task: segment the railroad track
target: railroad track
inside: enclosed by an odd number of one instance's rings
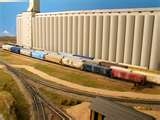
[[[105,96],[93,93],[85,92],[86,91],[81,91],[71,88],[61,85],[57,84],[58,83],[53,83],[45,79],[41,78],[37,79],[30,76],[25,73],[20,71],[21,70],[17,70],[22,77],[29,78],[28,80],[32,80],[31,81],[53,89],[61,91],[68,93],[74,94],[82,96],[84,96],[92,98],[101,97],[101,98],[113,101],[115,101],[126,104],[126,103],[128,104],[132,104],[130,105],[134,104],[149,105],[154,105],[158,106],[156,105],[160,106],[160,101],[155,101],[147,100],[137,99],[121,98],[120,97],[118,98],[109,96]]]
[[[51,104],[42,97],[44,96],[41,96],[36,88],[27,81],[30,79],[31,79],[31,77],[25,76],[23,73],[16,69],[12,67],[6,63],[2,61],[0,61],[0,63],[6,66],[7,70],[11,72],[19,78],[31,96],[32,96],[34,109],[36,112],[35,111],[36,120],[47,120],[47,118],[45,110],[45,106],[49,109],[54,116],[56,115],[56,118],[59,120],[72,120],[72,118],[62,110],[56,106],[53,106],[53,104]]]
[[[29,79],[26,80],[31,80],[31,81],[44,86],[57,90],[62,91],[66,93],[76,94],[77,95],[93,98],[97,97],[101,97],[101,98],[109,100],[118,102],[129,106],[137,105],[141,105],[150,106],[148,107],[152,106],[153,107],[154,105],[156,109],[158,107],[159,110],[160,106],[160,101],[145,100],[139,99],[122,98],[118,97],[120,98],[109,96],[105,96],[93,93],[85,92],[86,91],[81,91],[71,88],[61,85],[60,85],[56,83],[54,83],[42,78],[34,78],[23,72],[19,70],[16,71],[22,76]]]

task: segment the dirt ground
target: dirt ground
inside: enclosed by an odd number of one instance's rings
[[[68,109],[66,109],[67,113],[72,117],[73,117],[74,120],[90,120],[90,108],[89,110],[90,103],[86,102],[83,102],[83,103],[72,107]]]
[[[43,78],[44,79],[51,80],[49,81],[56,82],[58,84],[59,84],[69,87],[79,90],[88,92],[96,94],[104,95],[104,96],[121,97],[129,98],[138,99],[155,100],[156,100],[160,101],[160,95],[156,94],[158,95],[147,94],[134,92],[123,92],[108,90],[100,89],[98,88],[88,87],[80,85],[70,82],[54,77],[47,74],[37,69],[36,69],[33,67],[25,65],[12,65],[13,67],[22,68],[23,68]]]
[[[35,59],[21,55],[14,54],[6,51],[3,51],[1,48],[0,51],[0,59],[6,61],[11,64],[23,65],[27,65],[32,66],[41,71],[46,73],[51,76],[61,79],[84,86],[97,88],[110,90],[115,91],[127,92],[130,91],[138,93],[155,94],[160,94],[160,87],[158,86],[153,86],[152,88],[148,87],[144,87],[136,89],[132,89],[133,87],[133,83],[130,83],[125,81],[114,79],[109,78],[104,76],[91,73],[82,71],[61,65],[56,64]]]

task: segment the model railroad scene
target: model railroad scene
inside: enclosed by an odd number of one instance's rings
[[[1,73],[3,70],[2,78],[4,73],[10,75],[12,79],[16,79],[17,84],[20,85],[20,89],[25,89],[24,91],[19,90],[19,92],[28,92],[21,98],[23,99],[27,98],[26,102],[26,106],[14,106],[17,107],[21,107],[18,109],[28,106],[26,110],[22,111],[16,111],[21,113],[26,112],[23,117],[27,119],[31,116],[35,119],[66,119],[64,120],[71,119],[103,119],[107,118],[108,113],[110,115],[109,119],[120,119],[118,116],[124,114],[121,119],[136,119],[142,119],[146,120],[149,119],[153,120],[159,117],[159,96],[160,92],[159,79],[159,71],[150,71],[143,67],[139,67],[131,65],[116,63],[84,56],[76,55],[65,53],[60,52],[60,53],[36,50],[32,49],[27,49],[17,45],[13,44],[4,44],[0,52],[1,60],[0,62],[2,67]],[[6,88],[11,84],[7,83],[4,83],[2,89],[6,90],[10,92],[10,89]],[[29,98],[29,104],[27,102]],[[32,107],[28,107],[31,105],[33,105]],[[101,106],[105,105],[104,108]]]
[[[17,11],[15,16],[16,20],[16,29],[12,36],[6,29],[7,27],[6,22],[0,20],[0,120],[160,120],[160,56],[159,52],[160,42],[160,8],[135,8],[111,9],[108,7],[91,10],[88,10],[89,4],[79,11],[70,11],[56,12],[40,12],[40,0],[29,0],[29,6],[26,12]],[[0,18],[1,16],[1,9],[5,10],[1,5],[21,4],[26,6],[27,2],[23,2],[11,0],[11,2],[0,3]],[[41,5],[46,5],[43,0]],[[2,27],[1,22],[5,23]],[[1,28],[5,26],[5,29]]]

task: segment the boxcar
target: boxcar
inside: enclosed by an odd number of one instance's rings
[[[89,72],[93,72],[93,66],[96,64],[88,63],[85,62],[83,66],[83,70]]]
[[[62,64],[62,62],[63,56],[55,53],[50,53],[45,56],[45,60],[48,61],[60,64]]]
[[[93,60],[94,58],[95,57],[90,57],[79,55],[75,54],[72,56],[79,57],[81,59],[86,59]]]
[[[20,54],[28,56],[31,56],[31,54],[33,50],[29,49],[22,48],[20,51]]]
[[[107,67],[114,66],[125,68],[128,68],[128,66],[116,63],[117,62],[112,62],[104,60],[94,60],[100,63],[99,64],[99,65]]]
[[[110,77],[111,75],[111,73],[112,69],[105,67],[95,64],[88,63],[84,63],[84,65],[83,70],[86,71],[95,73],[103,75]]]
[[[34,58],[44,60],[45,56],[47,53],[43,51],[39,51],[35,50],[37,51],[32,51],[31,56]]]
[[[15,47],[12,45],[4,44],[3,46],[2,44],[2,49],[9,51],[10,51],[12,47]]]
[[[112,69],[107,67],[105,67],[98,65],[94,65],[93,68],[93,72],[96,73],[110,77],[111,77],[111,73]]]
[[[112,71],[111,75],[113,78],[117,78],[128,81],[136,83],[143,85],[146,81],[146,77],[147,76],[143,75],[137,73],[133,73],[130,71],[125,70],[121,69],[117,69],[116,67],[112,67]]]
[[[20,52],[21,48],[19,47],[11,47],[10,51],[14,53],[20,54]]]
[[[66,57],[73,57],[73,54],[62,52],[58,52],[59,55]]]
[[[119,65],[127,66],[129,69],[141,70],[145,71],[148,70],[147,67],[138,66],[134,65],[131,65],[123,63],[119,63]]]
[[[84,61],[80,59],[78,59],[74,57],[64,57],[62,60],[62,64],[68,66],[82,70],[83,68]]]

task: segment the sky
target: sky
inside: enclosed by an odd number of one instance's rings
[[[41,12],[49,12],[60,11],[79,10],[83,10],[102,9],[109,9],[128,8],[141,8],[160,7],[160,0],[40,0],[41,2]],[[13,0],[0,0],[0,34],[1,36],[3,32],[9,32],[9,34],[14,35],[16,34],[16,16],[17,14],[27,10],[28,6],[28,2],[23,2],[20,0],[14,0],[14,3]],[[24,0],[26,1],[28,0]]]

